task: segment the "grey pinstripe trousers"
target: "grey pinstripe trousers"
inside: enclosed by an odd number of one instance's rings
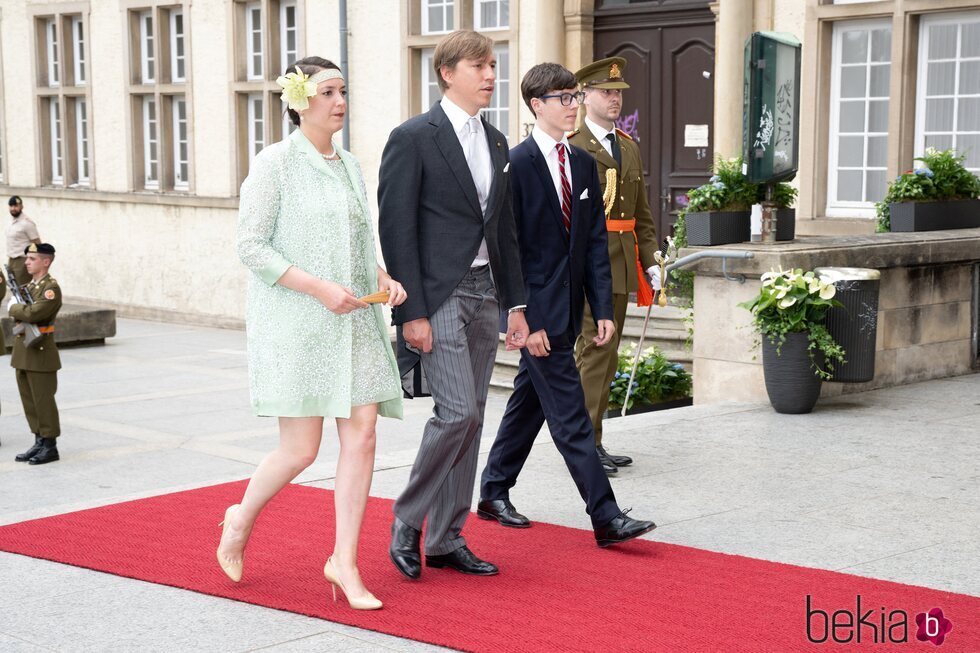
[[[426,521],[424,550],[427,555],[443,555],[464,546],[466,542],[460,534],[471,507],[487,395],[498,343],[499,307],[488,266],[469,270],[449,297],[429,318],[433,336],[433,351],[422,355],[422,362],[435,405],[432,417],[427,422],[407,486],[394,504],[394,513],[401,521],[419,530]]]

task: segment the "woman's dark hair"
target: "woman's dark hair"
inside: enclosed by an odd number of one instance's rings
[[[324,69],[334,69],[340,71],[340,67],[328,60],[317,56],[309,56],[290,64],[287,68],[284,74],[291,72],[295,72],[297,65],[303,73],[310,76]],[[300,123],[299,113],[287,107],[287,112],[293,124],[299,127]]]

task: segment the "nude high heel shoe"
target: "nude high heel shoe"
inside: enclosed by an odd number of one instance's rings
[[[228,577],[236,583],[240,581],[243,573],[243,559],[238,562],[233,562],[226,559],[221,556],[219,543],[219,549],[216,553],[217,560],[221,568]],[[223,519],[218,526],[223,526],[222,531],[222,539],[224,536],[225,532],[229,525],[229,520],[231,511],[239,507],[238,503],[227,508]]]
[[[333,598],[336,603],[336,588],[339,586],[352,609],[359,610],[377,610],[383,608],[383,603],[375,597],[369,593],[368,597],[358,598],[353,598],[349,596],[333,565],[331,556],[326,563],[324,569],[324,575],[331,584],[333,592]]]

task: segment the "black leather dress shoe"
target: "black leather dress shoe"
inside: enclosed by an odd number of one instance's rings
[[[656,524],[651,521],[643,521],[632,519],[627,516],[628,509],[616,517],[607,524],[594,530],[598,546],[603,548],[630,540],[656,529]]]
[[[426,566],[436,568],[450,568],[466,574],[486,576],[499,574],[499,570],[496,565],[479,559],[467,547],[463,546],[447,554],[430,556],[426,554]]]
[[[604,471],[607,476],[615,476],[618,472],[618,468],[616,465],[604,451],[601,447],[597,447],[597,452]]]
[[[390,557],[395,566],[402,574],[411,579],[418,579],[421,574],[420,531],[406,524],[396,517],[392,526],[392,540],[389,550]]]
[[[531,524],[528,518],[517,512],[515,508],[508,499],[502,500],[481,500],[478,505],[477,515],[484,520],[497,520],[501,525],[516,528],[529,528]]]
[[[27,460],[29,465],[38,465],[58,461],[60,458],[55,438],[42,438],[41,447],[39,451]]]
[[[600,454],[600,457],[606,457],[617,467],[623,467],[631,465],[633,461],[632,457],[624,456],[612,455],[607,452],[602,445],[598,445],[597,448]]]
[[[35,435],[35,443],[26,452],[15,455],[15,461],[20,462],[27,462],[28,460],[39,452],[42,446],[42,439],[39,435]]]

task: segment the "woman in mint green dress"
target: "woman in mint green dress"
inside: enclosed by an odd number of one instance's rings
[[[372,478],[377,415],[401,418],[401,389],[387,328],[380,307],[358,299],[379,291],[387,291],[392,307],[405,301],[405,290],[376,263],[374,239],[362,175],[353,155],[332,145],[332,137],[343,125],[346,89],[338,67],[323,59],[308,56],[278,80],[292,120],[299,128],[281,142],[268,146],[255,157],[241,191],[237,246],[240,259],[250,270],[246,323],[251,402],[256,415],[279,417],[280,441],[278,448],[263,459],[251,479],[241,503],[227,509],[217,556],[220,566],[233,581],[241,580],[246,544],[254,521],[269,500],[316,459],[325,418],[335,418],[341,446],[335,482],[336,538],[334,552],[327,560],[323,573],[335,588],[340,585],[353,609],[380,609],[381,603],[363,585],[356,566],[358,538]]]

